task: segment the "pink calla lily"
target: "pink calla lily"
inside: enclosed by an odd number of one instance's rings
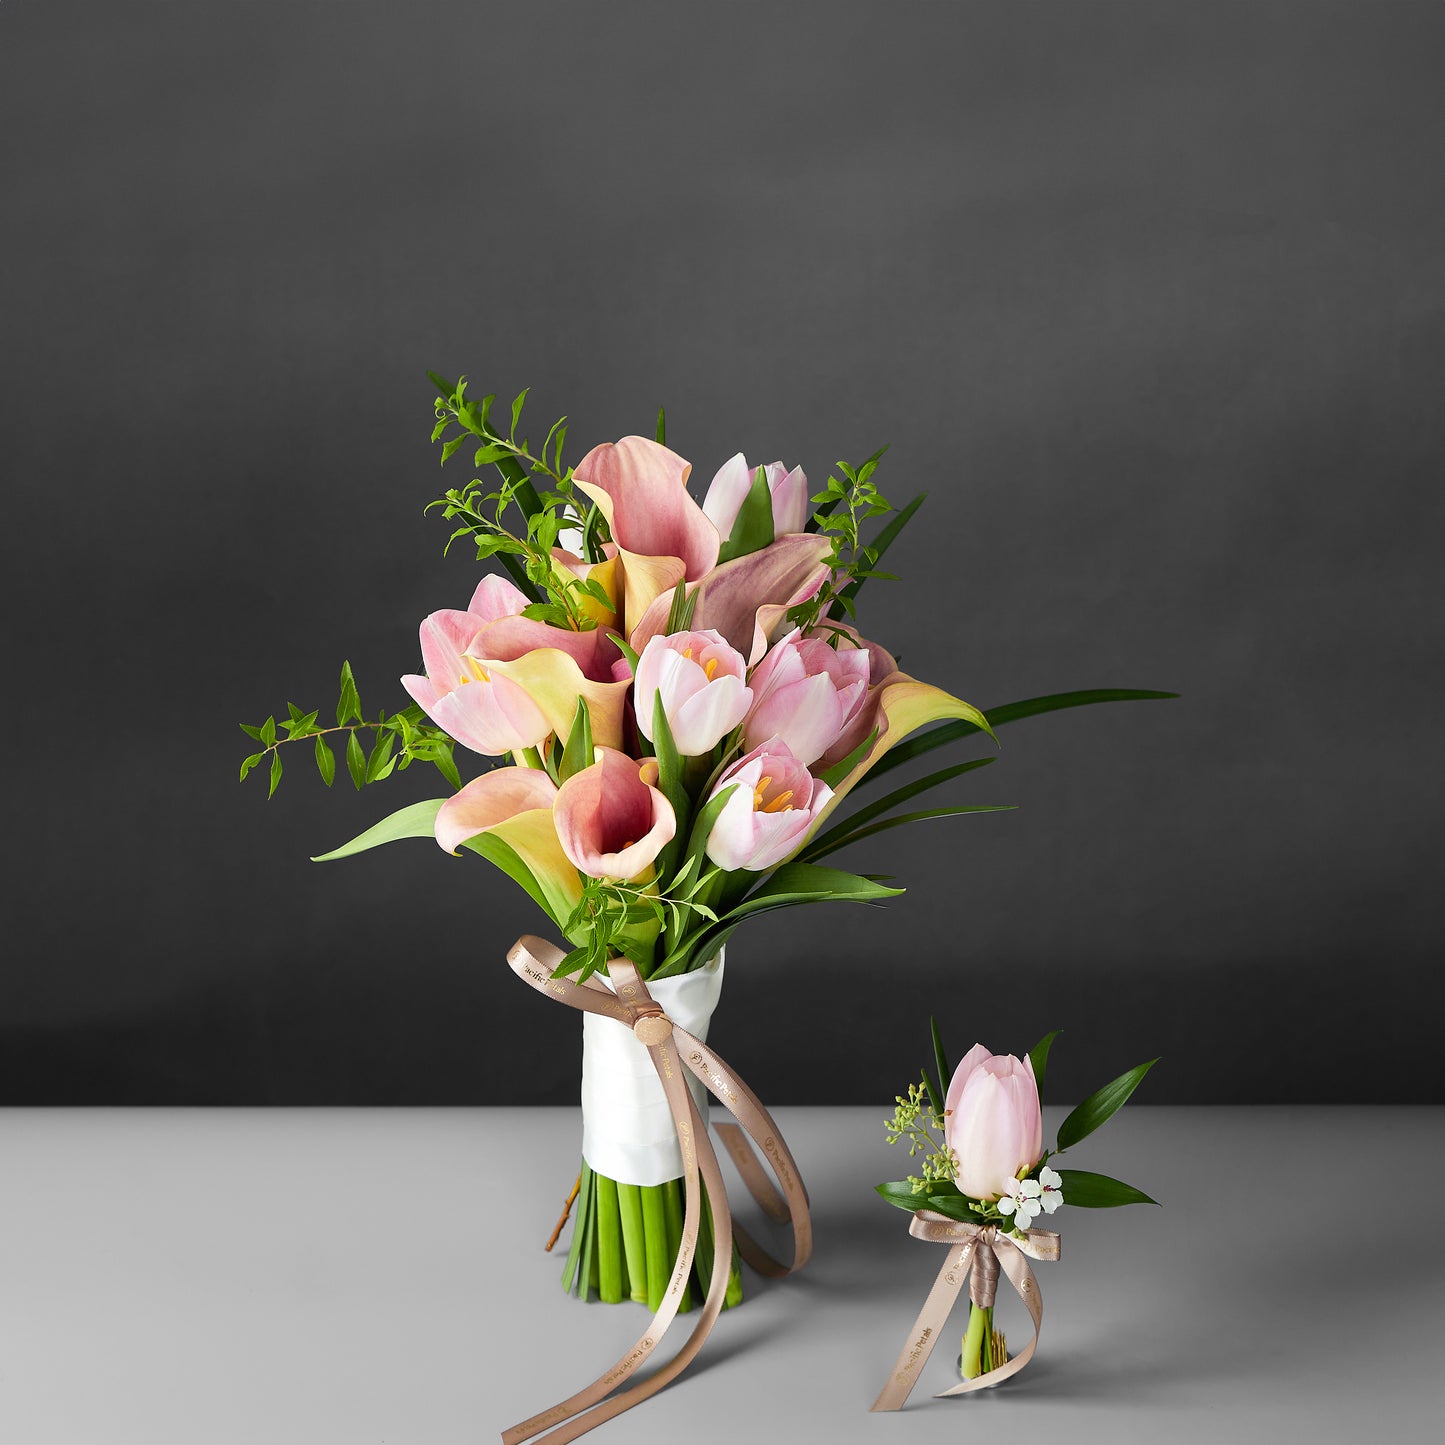
[[[593,448],[573,470],[578,488],[597,504],[608,524],[621,566],[624,614],[630,628],[655,598],[671,591],[680,580],[698,581],[716,566],[721,537],[685,488],[692,465],[663,445],[642,437],[631,436]]]
[[[581,897],[581,884],[576,869],[560,845],[552,811],[558,790],[544,771],[518,767],[501,767],[478,776],[442,805],[435,818],[435,835],[440,846],[449,853],[481,834],[492,834],[507,845],[527,869],[556,921],[565,921]]]
[[[826,561],[833,547],[829,537],[802,533],[780,537],[767,547],[718,566],[690,591],[696,593],[692,627],[714,630],[755,665],[762,657],[773,632],[781,625],[788,609],[814,596],[830,574]],[[658,596],[630,631],[630,644],[639,652],[651,637],[665,632],[671,599],[664,595]]]
[[[657,764],[652,758],[640,763],[613,748],[597,748],[598,761],[567,779],[558,790],[553,810],[558,840],[567,857],[584,875],[618,882],[636,879],[651,867],[661,851],[676,833],[676,820],[671,804],[656,786]]]
[[[800,761],[775,737],[738,760],[725,771],[712,791],[711,798],[731,787],[733,791],[723,805],[706,843],[707,856],[726,871],[745,870],[760,871],[774,867],[805,843],[815,821],[831,797],[831,790]]]

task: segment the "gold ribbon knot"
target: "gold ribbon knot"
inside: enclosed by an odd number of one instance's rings
[[[774,1121],[757,1097],[712,1049],[672,1021],[652,997],[633,963],[621,958],[608,961],[611,990],[595,977],[580,983],[551,975],[566,953],[541,939],[526,935],[508,953],[508,963],[524,982],[572,1007],[608,1017],[628,1027],[647,1049],[664,1091],[678,1137],[684,1167],[685,1213],[681,1245],[662,1304],[635,1345],[590,1385],[555,1406],[503,1432],[503,1445],[519,1445],[553,1426],[537,1445],[563,1445],[650,1397],[683,1372],[699,1352],[723,1307],[735,1238],[740,1255],[758,1272],[774,1279],[801,1268],[811,1255],[812,1239],[808,1197],[795,1162]],[[721,1170],[704,1121],[681,1074],[685,1065],[738,1121],[715,1127],[753,1197],[770,1218],[792,1227],[794,1247],[790,1266],[777,1261],[733,1221]],[[675,1318],[694,1258],[704,1204],[703,1188],[711,1211],[715,1248],[709,1290],[692,1333],[673,1359],[622,1393],[613,1393],[651,1354]],[[769,1182],[747,1140],[751,1139],[777,1179],[781,1193]]]
[[[1000,1233],[996,1226],[956,1221],[931,1211],[920,1210],[910,1220],[910,1234],[916,1239],[950,1245],[950,1255],[945,1261],[887,1381],[871,1408],[872,1412],[898,1410],[905,1404],[939,1337],[966,1279],[969,1283],[971,1301],[981,1309],[993,1306],[1000,1270],[1008,1278],[1028,1310],[1033,1323],[1033,1336],[1025,1349],[998,1368],[939,1393],[938,1399],[994,1386],[1025,1368],[1036,1350],[1042,1319],[1042,1297],[1028,1258],[1050,1261],[1059,1259],[1059,1236],[1051,1230],[1031,1229],[1020,1235]]]

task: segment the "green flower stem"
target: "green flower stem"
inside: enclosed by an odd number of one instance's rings
[[[587,1231],[585,1225],[593,1184],[593,1174],[584,1159],[582,1163],[578,1195],[574,1205],[572,1237],[562,1279],[564,1291],[571,1294],[580,1268],[582,1249]]]
[[[664,1298],[674,1255],[668,1252],[668,1233],[663,1186],[648,1186],[641,1189],[642,1210],[647,1258],[647,1307],[654,1312],[659,1308]]]
[[[622,1237],[625,1255],[630,1298],[638,1303],[647,1303],[647,1259],[640,1187],[632,1184],[618,1183],[617,1189]]]
[[[613,1180],[597,1175],[597,1250],[599,1295],[602,1302],[617,1303],[623,1299],[622,1276],[622,1236],[618,1186]]]
[[[989,1312],[981,1309],[971,1302],[968,1325],[963,1340],[961,1364],[961,1373],[964,1379],[972,1380],[985,1372],[982,1354]]]

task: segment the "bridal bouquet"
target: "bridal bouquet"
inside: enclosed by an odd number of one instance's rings
[[[1058,1235],[1034,1225],[1041,1216],[1052,1216],[1062,1204],[1098,1208],[1157,1202],[1130,1184],[1090,1171],[1053,1167],[1050,1163],[1108,1121],[1129,1099],[1157,1059],[1138,1065],[1085,1099],[1061,1124],[1053,1150],[1044,1149],[1040,1097],[1049,1051],[1057,1031],[1048,1034],[1023,1058],[995,1055],[976,1043],[950,1076],[936,1021],[932,1027],[937,1080],[924,1068],[920,1081],[895,1099],[896,1109],[886,1126],[889,1144],[907,1142],[910,1159],[921,1156],[921,1174],[876,1186],[884,1200],[913,1214],[910,1231],[915,1237],[962,1247],[956,1260],[951,1253],[874,1410],[900,1409],[933,1347],[954,1298],[967,1280],[970,1287],[970,1314],[958,1364],[965,1383],[942,1393],[950,1395],[996,1384],[1024,1367],[1034,1352],[1042,1316],[1042,1300],[1028,1260],[1058,1259]],[[1034,1335],[1024,1351],[1010,1359],[1005,1335],[994,1328],[994,1297],[1000,1266],[1014,1284],[1034,1320]]]
[[[624,1025],[592,1008],[623,960],[693,1045],[704,1041],[722,981],[724,945],[742,922],[772,910],[832,901],[873,902],[901,893],[878,874],[841,871],[822,860],[902,824],[994,809],[960,804],[909,809],[916,797],[992,760],[963,760],[851,806],[894,769],[939,747],[1033,714],[1094,702],[1172,695],[1123,689],[1061,694],[983,710],[909,674],[853,625],[858,598],[924,496],[894,512],[874,483],[881,452],[811,488],[802,467],[748,465],[740,453],[719,467],[699,502],[687,491],[691,465],[667,446],[661,413],[654,435],[600,444],[568,466],[564,418],[535,450],[519,431],[525,392],[506,411],[435,375],[435,440],[445,464],[465,447],[477,476],[431,503],[497,572],[481,577],[465,606],[435,611],[420,623],[421,671],[401,678],[412,704],[368,717],[346,665],[333,727],[301,708],[244,729],[262,745],[241,770],[268,767],[272,793],[282,777],[282,748],[310,738],[323,781],[333,782],[338,743],[358,789],[422,762],[448,782],[447,796],[407,806],[324,858],[334,860],[398,838],[433,837],[445,854],[479,853],[527,891],[567,946],[540,973],[583,988],[584,1025],[582,1166],[565,1285],[586,1299],[662,1301],[683,1233],[683,1165],[675,1124],[647,1050]],[[691,1284],[704,1291],[712,1271],[709,1215],[702,1216]],[[482,767],[463,781],[456,746]]]

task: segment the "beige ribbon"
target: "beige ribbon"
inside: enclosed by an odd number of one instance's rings
[[[791,1153],[767,1110],[717,1053],[671,1021],[651,997],[635,966],[625,958],[608,961],[612,991],[593,977],[581,984],[552,976],[565,951],[529,935],[519,940],[508,954],[509,965],[526,983],[566,1004],[622,1022],[646,1046],[666,1096],[678,1136],[684,1168],[685,1214],[681,1244],[663,1303],[635,1345],[594,1382],[553,1407],[503,1432],[503,1445],[518,1445],[548,1430],[538,1445],[563,1445],[652,1396],[685,1370],[700,1350],[722,1309],[730,1272],[734,1237],[743,1258],[762,1274],[777,1278],[803,1266],[811,1254],[812,1238],[807,1194]],[[783,1266],[733,1222],[721,1171],[708,1132],[681,1073],[685,1065],[739,1122],[716,1127],[750,1191],[770,1218],[793,1227],[794,1258]],[[702,1187],[711,1207],[715,1249],[708,1292],[693,1332],[670,1361],[622,1393],[611,1393],[648,1359],[675,1318],[694,1258],[703,1208]],[[746,1141],[749,1137],[758,1148],[781,1186],[781,1194],[771,1185]]]
[[[996,1226],[955,1221],[930,1211],[917,1211],[910,1222],[910,1234],[917,1239],[950,1245],[950,1251],[884,1387],[870,1409],[878,1412],[902,1409],[939,1337],[965,1280],[969,1281],[971,1301],[982,1309],[993,1306],[1000,1267],[1024,1302],[1033,1321],[1033,1336],[1025,1349],[998,1368],[939,1393],[937,1399],[995,1386],[1023,1369],[1035,1353],[1042,1321],[1042,1297],[1027,1256],[1046,1261],[1059,1259],[1059,1236],[1053,1231],[1030,1229],[1022,1237],[999,1233]]]

